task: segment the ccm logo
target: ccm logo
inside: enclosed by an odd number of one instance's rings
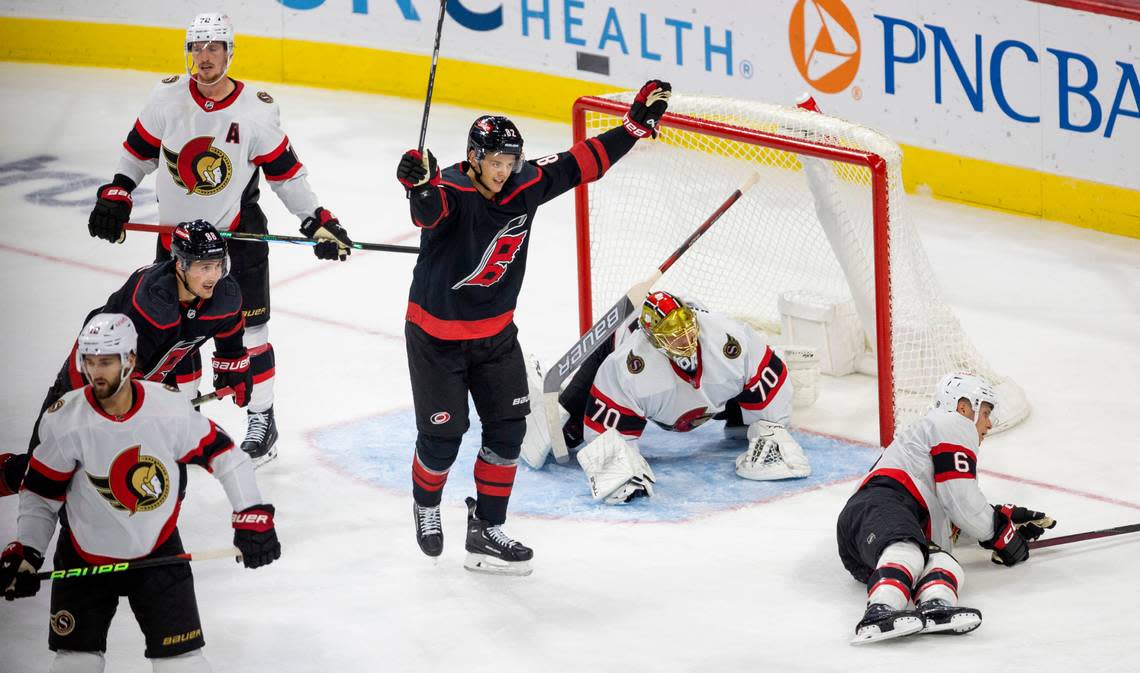
[[[445,411],[441,411],[434,414],[430,417],[430,422],[435,425],[441,425],[446,423],[452,419],[449,413]]]
[[[250,514],[234,513],[232,520],[234,524],[269,524],[269,517],[265,514]]]

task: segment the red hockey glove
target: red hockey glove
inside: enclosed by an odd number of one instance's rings
[[[658,136],[658,129],[659,121],[667,109],[669,99],[671,95],[671,85],[667,82],[656,80],[650,80],[640,89],[627,113],[623,119],[623,125],[628,133],[639,139],[651,134],[654,139]]]
[[[273,520],[275,509],[272,505],[257,505],[233,514],[232,521],[234,529],[234,545],[242,552],[242,561],[247,568],[255,568],[270,564],[281,556],[281,547],[276,534]]]
[[[230,387],[233,391],[233,402],[240,407],[244,407],[248,405],[253,386],[252,373],[250,369],[250,359],[246,348],[239,353],[227,355],[215,353],[212,360],[213,372],[213,382],[215,390]]]

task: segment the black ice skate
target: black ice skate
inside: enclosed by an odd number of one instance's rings
[[[251,458],[255,469],[274,459],[277,455],[276,443],[278,435],[272,406],[264,412],[248,411],[247,433],[241,445],[241,449]]]
[[[919,603],[917,611],[924,621],[923,633],[948,633],[957,635],[967,633],[979,627],[982,620],[982,616],[979,610],[965,607],[953,606],[943,599],[933,599]]]
[[[476,500],[470,497],[465,500],[469,511],[465,549],[469,552],[463,566],[468,570],[493,574],[524,576],[531,574],[530,561],[534,555],[532,550],[507,536],[499,527],[476,517]]]
[[[417,541],[424,554],[431,557],[438,557],[442,553],[443,545],[443,536],[439,506],[431,507],[422,507],[413,501],[413,511]]]
[[[850,644],[856,645],[885,640],[917,633],[923,629],[923,619],[917,612],[909,610],[895,610],[884,604],[875,603],[868,606],[863,618],[856,627],[855,635]]]

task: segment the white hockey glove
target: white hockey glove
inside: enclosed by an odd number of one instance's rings
[[[625,440],[617,430],[609,429],[578,452],[577,458],[587,477],[594,500],[602,500],[607,504],[619,504],[626,503],[637,497],[652,497],[655,475],[634,444]]]
[[[785,428],[777,424],[764,421],[757,421],[748,427],[749,449],[736,458],[736,474],[742,478],[761,481],[808,477],[811,473],[810,464],[801,447]]]
[[[526,430],[521,449],[520,458],[533,469],[542,469],[552,448],[551,435],[544,402],[543,385],[543,373],[541,364],[534,355],[526,355],[528,390],[530,405],[530,412],[526,418]],[[558,427],[561,428],[569,418],[569,413],[559,405],[559,418]]]

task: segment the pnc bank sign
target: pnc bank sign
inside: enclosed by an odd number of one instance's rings
[[[1078,133],[1098,133],[1110,139],[1124,117],[1140,120],[1140,80],[1135,59],[1122,58],[1106,64],[1080,52],[1044,45],[1035,46],[1016,39],[992,39],[980,33],[954,36],[947,27],[874,13],[882,33],[883,93],[895,95],[897,76],[903,69],[925,63],[932,69],[929,88],[935,104],[943,105],[944,91],[951,87],[960,88],[969,104],[977,113],[984,113],[987,103],[1015,122],[1041,124],[1040,98],[1057,100],[1056,123],[1060,129]],[[822,93],[838,93],[850,87],[860,68],[863,44],[855,18],[843,0],[797,0],[789,19],[789,45],[793,61],[803,80]],[[1042,77],[1042,86],[1054,88],[1055,95],[1012,101],[1006,90],[1007,69],[1018,68],[1022,74],[1027,63],[1041,67],[1046,58],[1056,62],[1056,78]]]

